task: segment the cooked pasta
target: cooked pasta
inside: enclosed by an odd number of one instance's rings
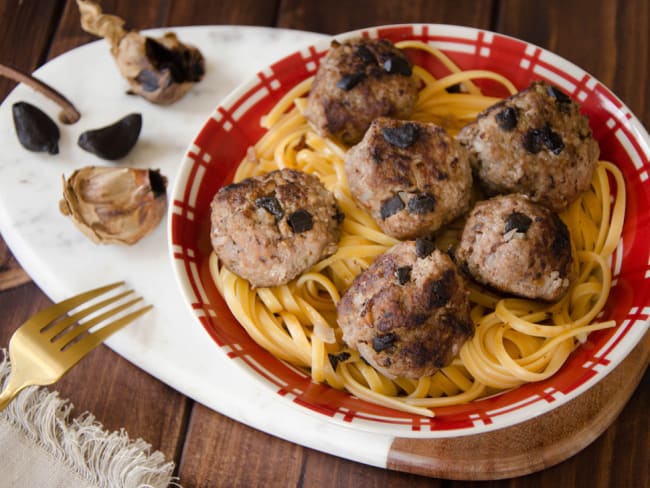
[[[346,148],[318,135],[302,115],[312,79],[307,79],[289,92],[262,121],[267,131],[236,170],[235,181],[283,168],[293,168],[317,175],[328,190],[335,194],[340,210],[345,214],[338,251],[287,285],[256,289],[221,265],[215,253],[210,258],[210,268],[213,279],[235,317],[258,344],[279,358],[310,372],[312,379],[349,392],[364,400],[415,414],[433,416],[435,408],[463,403],[529,382],[544,380],[558,371],[571,353],[590,332],[615,326],[615,321],[598,321],[611,287],[611,272],[607,261],[620,241],[625,209],[625,186],[620,169],[608,162],[600,161],[589,189],[561,215],[572,236],[579,275],[564,298],[553,304],[500,296],[470,283],[471,317],[477,328],[473,338],[466,342],[454,362],[428,378],[390,380],[368,365],[357,352],[346,347],[336,323],[336,304],[357,275],[367,268],[377,257],[399,241],[382,232],[372,218],[356,204],[350,192],[343,164]],[[481,94],[474,81],[483,77],[497,81],[510,93],[517,92],[512,83],[497,73],[482,70],[462,71],[440,51],[420,42],[404,41],[397,47],[424,50],[439,60],[451,72],[438,80],[420,66],[413,69],[422,86],[413,119],[437,122],[453,134],[498,100]],[[438,233],[437,245],[444,250],[457,241],[462,228],[451,226]],[[459,84],[463,87],[460,93],[449,93],[444,89]]]

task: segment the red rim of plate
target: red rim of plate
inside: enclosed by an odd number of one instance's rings
[[[387,432],[393,435],[439,437],[473,434],[509,426],[547,412],[574,398],[611,372],[646,333],[650,322],[650,308],[648,304],[650,269],[647,237],[650,233],[650,220],[647,210],[650,206],[650,138],[641,124],[625,105],[595,78],[561,57],[529,43],[496,33],[464,27],[430,24],[409,24],[369,28],[336,36],[338,40],[358,36],[387,38],[394,42],[411,39],[429,43],[441,49],[462,69],[490,69],[505,75],[521,90],[533,79],[544,79],[556,85],[581,104],[582,111],[589,116],[592,130],[601,147],[601,158],[614,162],[624,173],[627,189],[627,209],[622,241],[611,260],[614,285],[601,319],[616,319],[617,328],[592,333],[586,342],[577,349],[557,374],[545,381],[527,384],[499,395],[464,405],[437,408],[435,417],[430,419],[371,404],[327,386],[315,384],[301,371],[275,358],[252,341],[232,315],[210,279],[207,261],[211,249],[208,237],[210,201],[219,187],[230,181],[235,167],[264,132],[259,121],[288,89],[316,72],[320,61],[329,48],[329,40],[314,44],[277,61],[235,90],[216,108],[188,149],[178,173],[170,209],[169,232],[171,261],[182,293],[193,314],[223,352],[254,378],[270,387],[281,397],[307,412],[360,429]],[[437,65],[421,53],[410,52],[417,64],[425,64],[436,74]],[[489,82],[478,82],[486,91],[499,94]]]

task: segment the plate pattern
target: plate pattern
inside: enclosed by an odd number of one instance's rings
[[[628,198],[623,238],[611,259],[614,285],[602,318],[617,320],[618,326],[614,329],[592,333],[555,376],[545,381],[528,384],[496,396],[464,405],[436,409],[436,417],[429,419],[370,404],[343,392],[312,383],[305,373],[273,357],[253,342],[233,317],[210,279],[207,260],[211,250],[209,240],[209,208],[214,192],[231,180],[233,172],[251,145],[265,132],[259,121],[289,88],[315,73],[329,46],[328,42],[311,45],[269,66],[226,98],[214,111],[188,150],[177,176],[169,218],[170,250],[173,266],[192,312],[224,354],[290,402],[309,413],[363,429],[402,435],[438,437],[478,433],[515,424],[546,412],[574,398],[608,374],[644,335],[650,325],[650,263],[647,239],[650,234],[650,181],[650,138],[640,122],[621,101],[596,79],[568,61],[539,47],[500,34],[463,27],[426,24],[410,24],[367,29],[340,35],[338,39],[360,36],[387,38],[395,42],[406,39],[421,40],[442,50],[463,69],[490,69],[505,75],[519,88],[525,88],[533,79],[544,79],[556,85],[581,104],[582,111],[589,116],[592,130],[601,147],[601,158],[617,163],[626,177]],[[436,74],[437,66],[420,53],[412,53],[416,63],[425,65]],[[497,86],[478,81],[487,92],[499,94]]]

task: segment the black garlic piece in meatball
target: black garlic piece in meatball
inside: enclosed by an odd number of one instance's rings
[[[558,88],[544,82],[533,82],[529,88],[489,108],[480,114],[477,120],[462,129],[457,137],[472,153],[472,166],[479,181],[489,195],[509,193],[524,193],[534,201],[542,204],[557,212],[564,210],[582,193],[588,189],[598,161],[599,148],[591,133],[588,117],[581,115],[579,106]]]
[[[384,232],[399,239],[411,239],[428,236],[440,228],[468,211],[471,197],[472,174],[467,151],[440,127],[430,123],[379,118],[374,120],[361,142],[348,150],[345,159],[345,168],[351,191],[358,203],[370,213]]]
[[[214,250],[224,265],[234,273],[247,280],[255,287],[266,287],[285,284],[305,271],[321,259],[334,253],[337,248],[343,214],[339,211],[334,196],[324,187],[316,176],[290,169],[282,169],[226,186],[219,190],[211,203],[211,240]]]
[[[455,256],[459,266],[478,282],[503,292],[527,298],[555,301],[561,298],[569,289],[575,271],[569,230],[557,214],[542,206],[531,201],[521,193],[494,197],[477,203],[467,219]]]
[[[436,249],[430,241],[419,240],[400,242],[378,258],[367,270],[360,274],[342,297],[337,307],[337,320],[343,332],[343,340],[352,348],[356,349],[367,362],[389,378],[401,377],[418,378],[434,374],[437,370],[450,364],[466,340],[474,334],[474,326],[470,318],[470,305],[464,279],[449,256]]]
[[[388,116],[396,118],[408,118],[412,112],[417,99],[418,85],[412,73],[412,66],[405,54],[388,40],[366,39],[358,38],[341,43],[333,41],[329,52],[324,58],[316,75],[309,95],[305,115],[321,135],[332,137],[348,145],[355,144],[360,140],[374,118],[381,116]]]

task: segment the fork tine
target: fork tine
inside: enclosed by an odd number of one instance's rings
[[[113,334],[153,308],[153,305],[147,305],[106,325],[100,329],[87,335],[72,345],[61,353],[71,363],[70,368],[87,354]]]
[[[85,292],[79,294],[46,308],[32,316],[29,320],[24,323],[22,327],[28,330],[36,329],[38,331],[65,313],[90,300],[100,295],[125,284],[124,280],[104,286]]]
[[[88,315],[122,299],[127,296],[134,293],[134,290],[129,290],[101,301],[82,310],[72,315],[66,317],[58,321],[52,327],[44,326],[48,329],[42,332],[43,336],[53,341],[58,340],[57,335],[64,331],[69,327]]]
[[[82,334],[94,326],[100,323],[122,311],[130,307],[134,304],[142,300],[142,297],[137,297],[120,305],[110,309],[95,317],[77,325],[77,326],[55,338],[54,343],[59,344],[61,349],[63,349]]]
[[[148,305],[129,313],[127,309],[143,299],[137,296],[121,305],[114,302],[129,295],[134,291],[123,292],[112,298],[106,298],[72,314],[66,315],[81,305],[107,292],[125,284],[122,281],[82,293],[46,308],[33,316],[15,331],[9,342],[9,352],[12,362],[12,370],[8,380],[0,394],[0,411],[25,387],[31,385],[47,385],[56,381],[88,353],[112,334],[150,310],[154,306]],[[81,336],[92,327],[115,317],[124,311],[122,315],[98,330]],[[96,311],[98,314],[82,323],[78,320]],[[100,309],[112,304],[111,309],[102,313]],[[54,328],[54,340],[49,338]],[[45,333],[41,331],[51,325]]]

